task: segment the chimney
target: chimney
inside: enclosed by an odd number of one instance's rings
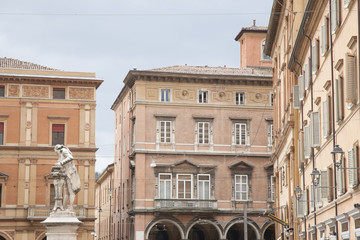
[[[256,24],[256,20],[253,20],[253,25],[255,28]]]

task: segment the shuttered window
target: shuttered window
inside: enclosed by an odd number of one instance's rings
[[[2,122],[0,122],[0,145],[3,145],[4,143],[4,123]]]
[[[318,112],[312,112],[310,116],[311,129],[312,143],[312,147],[320,147],[321,142],[320,135],[321,135],[320,130],[320,113]]]
[[[347,160],[348,164],[348,168],[349,168],[347,172],[348,172],[349,186],[351,188],[355,188],[358,184],[358,170],[355,168],[359,167],[357,165],[357,146],[355,146],[355,147],[349,150],[348,151],[348,156]]]
[[[324,102],[323,100],[322,107],[323,125],[323,137],[325,138],[329,136],[330,134],[330,103],[328,97]]]
[[[320,196],[321,200],[327,201],[329,198],[329,187],[328,171],[326,170],[322,170],[320,176],[320,192],[321,192]]]
[[[351,55],[347,54],[345,56],[345,75],[346,95],[346,102],[348,103],[355,104],[356,102],[357,89],[356,82],[356,64],[355,57]]]
[[[340,78],[335,80],[335,95],[336,113],[336,121],[338,122],[343,120],[344,116],[344,106],[343,87],[343,80],[340,76]]]
[[[198,122],[198,143],[201,144],[209,144],[210,128],[210,122]]]
[[[315,42],[313,46],[312,47],[312,73],[315,74],[319,68],[319,41],[317,40],[315,40]]]
[[[324,23],[321,27],[321,51],[323,57],[329,48],[329,22],[328,18],[325,17],[324,19]]]
[[[296,207],[296,217],[299,218],[304,218],[307,214],[307,201],[308,203],[307,196],[307,191],[304,191],[304,195],[303,193],[300,199],[295,201]]]
[[[310,203],[310,210],[311,212],[315,211],[315,187],[312,183],[310,186],[310,198],[311,196]]]
[[[305,64],[305,68],[304,77],[305,81],[304,79],[304,84],[305,90],[308,90],[310,82],[310,67],[309,62]]]
[[[341,168],[336,168],[337,187],[337,192],[338,196],[339,196],[345,193],[345,184],[344,163],[339,167]]]
[[[293,108],[295,109],[299,109],[300,107],[300,97],[299,92],[300,94],[299,89],[300,91],[299,85],[294,85],[293,88]]]
[[[311,132],[310,125],[306,125],[305,127],[304,125],[304,155],[305,159],[311,158],[310,157],[311,153]]]
[[[65,124],[53,124],[52,127],[52,145],[54,146],[58,144],[64,144]]]
[[[340,24],[340,11],[339,0],[331,0],[331,30],[332,34],[334,34],[338,28]]]
[[[301,75],[298,77],[299,87],[299,98],[301,102],[304,98],[305,86],[304,79],[303,75]]]

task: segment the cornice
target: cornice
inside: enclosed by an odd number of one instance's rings
[[[0,151],[5,150],[14,150],[21,151],[19,150],[25,151],[23,150],[34,151],[54,151],[54,146],[24,146],[18,145],[14,146],[2,145],[0,147]],[[90,148],[82,147],[69,147],[69,149],[73,152],[95,152],[99,149],[98,148],[94,148],[88,147]]]

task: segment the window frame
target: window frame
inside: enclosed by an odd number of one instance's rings
[[[198,103],[203,104],[209,103],[210,102],[209,99],[209,90],[198,90]]]
[[[170,173],[159,173],[158,178],[158,185],[159,183],[158,191],[158,195],[159,199],[167,199],[171,199],[172,197],[172,174]],[[168,183],[170,184],[170,188],[169,197],[167,198],[166,196],[167,194],[166,190],[166,184]],[[162,197],[161,192],[162,186],[165,186],[164,193],[165,193],[165,197],[166,198]],[[162,181],[161,176],[170,176],[170,179],[167,179],[163,180]],[[163,185],[164,183],[165,185]]]
[[[236,91],[235,94],[235,105],[246,105],[246,91]],[[243,95],[242,99],[243,98],[242,102],[240,99],[241,99],[241,95]]]
[[[4,122],[0,122],[0,145],[4,145],[5,133],[5,124]]]
[[[57,99],[61,100],[62,99],[66,99],[66,88],[64,87],[53,87],[52,89],[53,99]],[[60,94],[61,92],[61,96]]]
[[[160,102],[166,103],[164,102],[171,102],[171,89],[169,88],[160,88],[160,92],[159,96],[160,100],[159,98]],[[165,97],[164,95],[163,97],[163,92],[167,92],[167,95],[165,99]]]
[[[5,96],[5,85],[0,85],[0,98],[6,97]]]
[[[66,137],[65,132],[66,134],[66,124],[62,123],[52,123],[51,126],[51,146],[54,146],[58,144],[62,144],[65,145],[66,141],[65,142]],[[56,142],[54,145],[54,132],[59,133],[61,133],[61,131],[54,131],[54,126],[57,125],[62,125],[63,127],[63,132],[62,130],[63,136],[62,143]]]
[[[193,199],[193,186],[194,188],[193,181],[193,174],[183,174],[181,173],[176,175],[176,198],[178,199]],[[189,180],[186,179],[184,180],[179,179],[180,176],[190,176],[190,194],[190,198],[188,198],[186,197],[187,191],[186,186],[186,182],[189,182]],[[180,196],[179,187],[179,182],[184,182],[184,188],[183,197],[178,197]]]
[[[198,130],[197,139],[198,144],[205,145],[209,145],[210,143],[211,126],[211,122],[209,121],[197,121],[197,132]],[[205,123],[207,126],[207,142],[205,141],[206,139],[206,132]],[[203,124],[202,130],[200,135],[200,124]]]
[[[243,122],[234,122],[234,144],[237,146],[246,146],[248,144],[247,141],[248,129],[247,123]],[[242,131],[241,126],[245,126],[244,127],[245,132],[243,134]],[[240,126],[240,128],[237,128],[237,126]],[[244,136],[244,139],[242,139],[242,136]],[[239,134],[238,132],[239,129]]]
[[[197,177],[197,185],[198,199],[203,200],[210,200],[211,198],[211,175],[209,174],[198,174]],[[203,185],[203,189],[200,189],[200,182],[204,182],[202,183],[208,182],[208,196],[205,196],[206,190],[204,189],[206,189],[205,185]],[[198,179],[202,176],[207,176],[208,178],[208,180],[202,180]],[[202,193],[204,197],[202,198],[200,198],[200,193],[201,191],[204,193]]]
[[[234,195],[235,201],[248,201],[249,199],[249,176],[245,174],[235,174],[234,177]],[[245,177],[246,180],[244,184],[241,180],[238,184],[237,179],[237,178],[242,179],[242,177]],[[242,185],[243,185],[246,184],[246,190],[243,190],[241,186]],[[242,194],[246,193],[246,199],[244,199],[242,198]],[[237,185],[240,185],[240,189],[238,192],[237,189]],[[237,197],[237,193],[239,193],[240,199]]]

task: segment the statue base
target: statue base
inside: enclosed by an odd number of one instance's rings
[[[45,221],[41,222],[47,229],[47,234],[46,232],[47,240],[76,240],[77,238],[77,231],[78,227],[83,223],[76,218],[76,214],[73,212],[67,211],[69,210],[62,211],[58,209],[54,212],[51,212],[50,215]]]

